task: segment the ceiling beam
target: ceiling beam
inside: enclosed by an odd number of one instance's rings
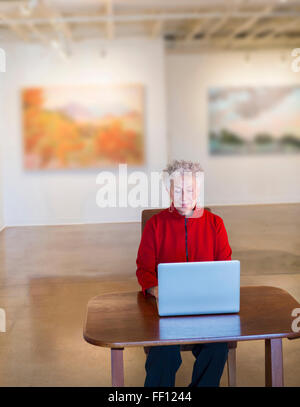
[[[115,31],[114,14],[113,0],[106,0],[106,15],[108,19],[106,22],[106,35],[107,39],[111,40],[115,38]]]
[[[232,5],[232,3],[228,5],[227,6],[227,10],[223,15],[222,17],[218,19],[215,23],[211,23],[205,31],[204,29],[204,37],[198,40],[198,41],[202,43],[200,44],[209,42],[214,33],[215,33],[222,28],[227,21],[231,18],[233,12],[237,12],[243,0],[235,0]],[[192,40],[194,36],[195,35],[191,36],[191,35],[186,37],[186,41]],[[199,30],[201,28],[201,24],[200,23],[200,27]]]
[[[245,51],[253,49],[280,48],[290,49],[299,46],[299,40],[294,38],[295,39],[284,39],[279,37],[276,39],[270,40],[267,42],[263,43],[259,41],[255,41],[245,44],[242,39],[235,39],[235,48],[231,51],[238,50],[243,50]],[[180,41],[174,41],[169,44],[171,49],[176,52],[185,51],[209,51],[207,50],[216,51],[228,51],[222,42],[214,40],[209,43],[204,43],[200,41],[195,40],[188,42],[182,40]],[[168,44],[166,48],[168,49]]]
[[[224,52],[224,49],[220,48],[212,48],[208,46],[203,47],[196,47],[192,48],[184,47],[178,47],[166,48],[166,53],[169,54],[200,54],[200,53],[204,54],[209,53]],[[280,52],[285,52],[289,53],[291,49],[297,48],[299,45],[299,41],[298,43],[294,43],[287,46],[284,44],[268,44],[268,50],[272,50]],[[237,52],[254,53],[257,51],[262,51],[267,48],[263,46],[255,47],[249,47],[247,48],[243,47],[231,49],[230,52]]]
[[[59,10],[53,6],[54,5],[49,6],[49,3],[45,3],[44,1],[40,1],[38,6],[35,11],[39,11],[46,16],[44,17],[49,19],[48,20],[48,21],[51,25],[55,31],[63,35],[66,40],[71,41],[73,40],[72,30],[71,29],[69,25],[69,24],[64,21],[63,22],[63,17]],[[58,18],[60,22],[56,22]]]
[[[150,14],[127,15],[102,15],[91,15],[89,16],[79,15],[56,17],[52,21],[58,23],[64,22],[69,23],[73,23],[106,22],[135,22],[159,20],[171,21],[190,20],[204,19],[209,20],[224,17],[224,12],[194,12],[192,13],[166,13],[156,14],[148,13]],[[247,19],[245,23],[236,30],[238,32],[245,29],[245,27],[249,27],[262,17],[274,18],[289,17],[300,17],[300,11],[283,11],[277,12],[273,11],[268,14],[267,12],[260,12],[238,11],[231,14],[230,18],[235,19],[239,19],[243,18]],[[7,25],[8,23],[12,23],[22,25],[26,25],[23,20],[23,18],[8,18],[4,24],[3,20],[0,25]],[[48,18],[42,17],[44,18],[32,18],[31,22],[36,25],[49,23]]]
[[[28,28],[36,37],[41,43],[48,47],[52,47],[61,57],[66,58],[69,53],[69,51],[65,49],[64,49],[63,45],[59,41],[55,39],[51,39],[43,33],[30,21],[26,21],[26,25]]]
[[[274,38],[277,36],[275,35],[281,34],[285,32],[290,29],[295,28],[297,27],[300,31],[300,18],[296,19],[294,19],[291,21],[285,24],[279,25],[277,24],[273,26],[272,31],[268,34],[266,34],[263,38],[258,41],[263,42],[270,39],[270,38]]]
[[[222,28],[227,21],[231,18],[233,13],[237,13],[239,12],[239,8],[243,5],[244,0],[234,0],[229,2],[229,4],[227,4],[226,11],[223,16],[223,17],[219,19],[216,23],[211,25],[208,30],[205,34],[205,38],[208,39],[215,33]]]
[[[207,24],[208,23],[207,20],[201,20],[194,23],[193,23],[187,33],[184,38],[184,41],[188,42],[193,39],[195,35],[201,31]]]
[[[233,41],[235,41],[235,37],[240,34],[248,30],[252,27],[262,18],[267,16],[270,17],[270,15],[274,9],[274,5],[265,8],[258,14],[247,19],[243,24],[238,26],[238,27],[231,32],[231,34],[224,39],[225,41],[226,46],[231,46]]]
[[[241,39],[236,39],[231,43],[234,48],[236,44],[243,43],[244,46],[250,43],[253,43],[261,45],[268,43],[275,39],[276,41],[276,35],[286,32],[289,28],[298,27],[300,31],[300,19],[296,19],[285,24],[279,25],[275,23],[264,28],[260,27],[246,37]],[[257,35],[266,31],[270,31],[262,37],[257,37]]]
[[[162,20],[158,20],[160,21],[155,21],[152,26],[151,33],[151,37],[154,38],[160,37],[162,35],[164,26],[164,21]]]
[[[10,20],[12,19],[6,15],[2,13],[0,13],[0,25],[7,25],[10,29],[12,31],[16,34],[18,38],[22,39],[24,41],[28,41],[29,37],[27,32],[26,32],[21,28],[20,28],[18,24]]]
[[[224,17],[219,20],[214,24],[211,25],[205,33],[206,40],[207,39],[208,39],[215,33],[220,30],[221,27],[227,22],[230,17],[230,15],[228,12]]]

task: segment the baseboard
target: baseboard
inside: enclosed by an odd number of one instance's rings
[[[86,225],[101,224],[126,223],[140,223],[141,221],[140,219],[122,220],[116,220],[108,219],[110,220],[94,221],[85,221],[87,222],[72,220],[68,221],[64,220],[46,223],[41,222],[15,223],[5,225],[3,229],[6,228],[13,227],[50,226]],[[246,203],[240,202],[242,203],[228,204],[224,203],[224,204],[205,203],[205,207],[212,207],[216,208],[221,207],[227,207],[234,206],[232,207],[241,206],[265,206],[288,205],[298,205],[300,204],[299,200],[294,202],[281,202],[259,203]],[[152,208],[142,208],[145,209],[154,209]]]
[[[258,202],[249,202],[251,203],[245,202],[236,203],[232,204],[224,203],[213,204],[215,203],[206,204],[204,205],[208,207],[212,206],[216,207],[239,206],[262,206],[281,205],[295,205],[300,203],[300,201],[287,201],[289,202],[283,201],[279,201],[277,202],[266,202],[262,203]]]
[[[73,222],[47,223],[27,223],[29,224],[19,223],[6,225],[5,228],[16,227],[35,227],[42,226],[40,227],[49,226],[66,226],[87,225],[107,224],[122,223],[139,223],[142,221],[138,220],[121,220],[117,221],[107,220],[109,221],[104,221],[92,222],[94,221],[86,222]]]

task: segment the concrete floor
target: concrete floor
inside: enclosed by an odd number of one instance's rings
[[[92,346],[83,340],[82,331],[87,302],[93,296],[103,293],[140,290],[135,273],[135,262],[140,236],[140,223],[112,224],[38,227],[11,227],[0,233],[0,307],[7,311],[7,333],[0,333],[0,386],[111,386],[110,349]],[[241,285],[271,285],[287,289],[300,303],[300,204],[264,205],[212,207],[212,211],[223,218],[233,252],[232,258],[241,260]],[[237,350],[237,386],[264,386],[264,341],[259,341],[239,342]],[[124,349],[125,386],[143,386],[145,375],[145,355],[143,349],[138,347]],[[300,339],[292,341],[283,339],[284,377],[286,386],[300,386]],[[194,359],[192,352],[182,352],[182,364],[176,376],[176,386],[187,386],[190,381]],[[221,381],[221,386],[227,386],[226,368]]]

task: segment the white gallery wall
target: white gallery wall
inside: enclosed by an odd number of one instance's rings
[[[128,221],[139,221],[141,208],[99,208],[96,203],[96,196],[100,186],[96,184],[97,173],[106,169],[86,170],[65,170],[27,171],[23,169],[22,144],[22,123],[20,91],[23,87],[37,86],[44,87],[62,85],[83,85],[132,84],[139,83],[144,85],[145,127],[145,137],[147,160],[146,166],[141,169],[147,172],[153,170],[158,171],[166,164],[167,158],[166,132],[165,63],[163,40],[134,39],[114,40],[109,46],[98,41],[85,41],[76,46],[72,59],[64,61],[52,48],[35,45],[21,45],[13,44],[1,45],[7,51],[7,70],[1,96],[3,103],[3,110],[1,111],[3,148],[5,152],[3,165],[4,169],[4,177],[3,181],[5,220],[7,225],[65,224],[72,223]],[[132,168],[128,173],[142,168]],[[118,177],[118,170],[113,171]]]
[[[205,205],[300,202],[299,174],[300,170],[300,155],[248,156],[210,156],[208,152],[208,117],[207,92],[210,87],[229,86],[300,85],[300,73],[294,73],[291,68],[291,58],[288,52],[283,60],[279,51],[252,52],[247,60],[243,52],[233,52],[197,55],[166,55],[162,39],[128,39],[114,41],[108,45],[97,41],[85,41],[77,45],[71,60],[63,60],[53,49],[37,45],[1,44],[7,54],[7,70],[0,78],[0,122],[2,149],[2,190],[3,212],[0,205],[0,225],[25,225],[139,221],[141,208],[124,207],[110,208],[99,208],[96,203],[96,196],[100,186],[95,183],[97,175],[102,169],[27,171],[23,169],[22,142],[22,117],[20,90],[25,87],[36,86],[44,87],[62,85],[88,85],[140,83],[145,87],[145,136],[147,163],[143,169],[147,172],[161,170],[170,158],[199,160],[205,172]]]
[[[2,162],[1,147],[0,149],[0,232],[5,227],[4,216],[4,208],[3,204],[4,202],[3,195],[3,191],[2,174]]]
[[[0,231],[4,228],[5,224],[4,219],[4,207],[3,203],[4,203],[3,195],[3,191],[2,172],[2,160],[1,143],[0,146]]]
[[[2,149],[3,139],[3,117],[1,113],[3,109],[3,99],[1,96],[3,93],[3,85],[5,76],[5,72],[0,72],[0,231],[4,228],[5,224],[4,217],[4,206],[3,185],[2,179],[3,173],[3,153]]]
[[[284,53],[277,51],[255,51],[246,56],[244,52],[209,53],[200,55],[193,54],[170,55],[166,58],[168,133],[169,156],[178,159],[189,159],[199,161],[204,169],[205,179],[205,203],[209,205],[246,204],[300,202],[299,176],[300,172],[300,154],[265,156],[210,156],[208,152],[208,133],[209,129],[208,116],[207,94],[209,87],[238,86],[300,85],[300,73],[295,73],[291,68],[292,57],[288,51]],[[274,120],[281,119],[274,116]]]

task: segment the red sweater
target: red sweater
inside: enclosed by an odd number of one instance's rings
[[[153,216],[146,223],[143,232],[139,247],[136,261],[137,267],[136,274],[139,284],[141,285],[144,296],[146,296],[146,289],[158,285],[157,274],[157,267],[159,263],[207,261],[231,260],[232,251],[228,241],[227,233],[222,218],[215,214],[204,209],[202,216],[197,217],[195,210],[193,216],[188,218],[180,214],[172,204],[170,208],[168,208]]]

